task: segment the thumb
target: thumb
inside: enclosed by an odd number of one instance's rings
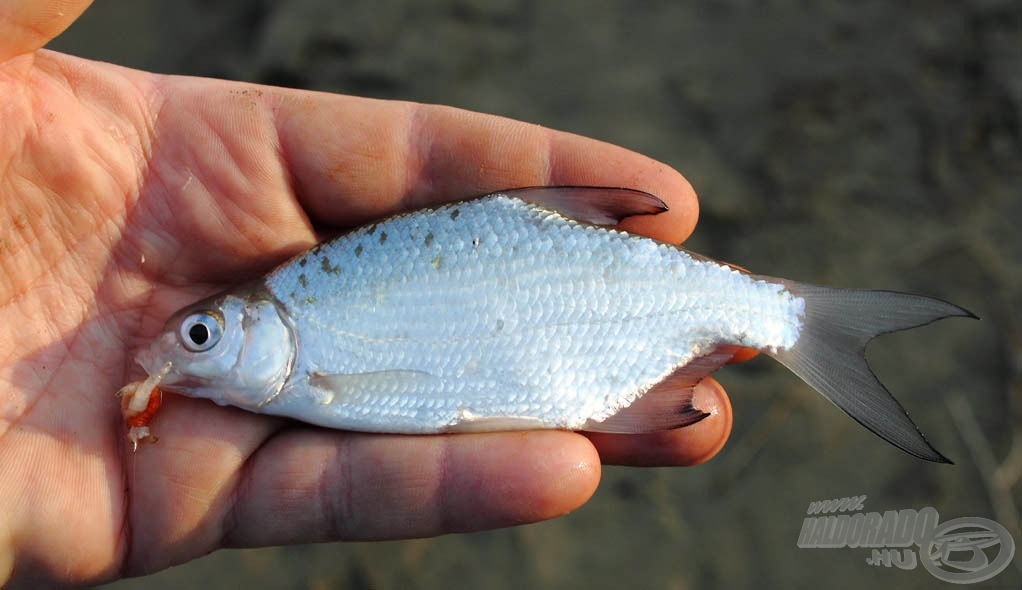
[[[37,50],[61,33],[84,12],[93,0],[0,0],[0,61]]]

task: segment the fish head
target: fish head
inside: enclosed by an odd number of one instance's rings
[[[265,290],[256,289],[222,293],[188,306],[172,315],[154,342],[135,358],[161,389],[193,397],[199,397],[252,410],[257,409],[275,396],[286,382],[294,362],[296,347],[294,335],[276,301]]]

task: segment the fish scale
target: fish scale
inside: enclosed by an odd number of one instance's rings
[[[155,388],[334,428],[402,433],[549,428],[635,433],[682,427],[707,416],[692,406],[694,384],[729,360],[737,346],[756,348],[778,360],[860,423],[909,453],[932,461],[945,461],[871,372],[864,357],[865,342],[878,335],[952,316],[972,316],[965,309],[931,298],[892,292],[827,288],[744,272],[665,243],[606,227],[629,215],[659,213],[667,207],[657,197],[638,191],[592,187],[542,187],[514,190],[395,216],[326,242],[282,264],[262,279],[207,298],[173,314],[156,340],[136,357],[150,377],[124,388],[123,409],[133,443],[148,438]]]

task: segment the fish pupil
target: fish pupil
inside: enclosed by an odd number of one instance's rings
[[[188,333],[189,337],[193,343],[200,346],[206,343],[210,336],[208,327],[202,324],[197,323],[189,328]]]

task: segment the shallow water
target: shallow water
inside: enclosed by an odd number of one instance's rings
[[[246,587],[250,588],[563,587],[931,587],[935,579],[924,570],[866,565],[867,549],[800,549],[795,545],[810,501],[865,494],[867,512],[934,506],[944,519],[973,515],[999,520],[1021,544],[1017,508],[1022,502],[1022,486],[992,487],[980,460],[985,452],[1001,462],[1022,429],[1022,243],[1022,5],[1017,2],[891,3],[880,0],[813,5],[797,2],[566,2],[442,0],[345,3],[310,0],[280,2],[143,1],[98,4],[50,47],[138,68],[446,104],[518,118],[619,143],[669,163],[687,175],[701,196],[702,218],[689,247],[762,273],[833,285],[889,288],[930,294],[962,304],[985,319],[981,322],[952,321],[883,339],[870,349],[873,366],[935,445],[958,463],[953,467],[927,464],[900,453],[865,431],[767,358],[718,374],[734,397],[734,437],[716,460],[695,469],[607,469],[600,489],[589,505],[557,521],[499,531],[402,542],[337,544],[222,552],[152,576],[113,584],[106,588]],[[1019,587],[1022,578],[1017,564],[979,587]]]

